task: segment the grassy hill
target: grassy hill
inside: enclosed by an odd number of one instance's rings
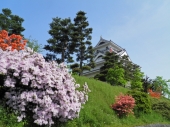
[[[162,117],[162,115],[155,112],[153,112],[149,114],[141,114],[140,117],[136,117],[132,115],[128,117],[120,119],[119,119],[115,113],[110,107],[110,105],[114,103],[115,99],[115,96],[120,94],[121,93],[126,93],[129,89],[118,86],[112,86],[106,83],[85,77],[78,76],[74,76],[74,79],[75,77],[77,83],[81,84],[82,86],[86,81],[91,91],[89,94],[89,98],[88,102],[84,105],[83,104],[83,108],[80,113],[80,117],[64,124],[62,123],[58,123],[55,127],[106,127],[134,127],[136,126],[150,124],[155,123],[159,123],[170,124],[170,121],[169,121]],[[15,118],[14,116],[10,116],[6,117],[4,112],[1,111],[4,109],[0,109],[0,127],[15,127],[21,127],[24,125],[21,123],[19,124],[15,122]],[[170,101],[164,98],[159,99],[161,100],[155,100],[158,101],[163,101],[170,102]],[[6,118],[6,120],[3,119],[4,115]],[[154,100],[151,101],[155,102]]]
[[[132,127],[140,125],[144,125],[154,123],[163,123],[170,124],[170,121],[169,121],[164,118],[159,114],[155,112],[153,112],[150,114],[141,114],[141,116],[137,118],[133,117],[135,116],[130,116],[126,118],[119,119],[115,113],[110,107],[110,105],[114,103],[115,99],[115,96],[120,94],[121,93],[126,93],[129,89],[121,87],[122,86],[111,86],[111,85],[94,79],[90,79],[86,77],[74,76],[75,80],[76,78],[77,83],[82,84],[86,81],[91,91],[89,94],[89,99],[87,103],[84,106],[80,113],[80,117],[70,122],[70,125],[74,123],[74,127],[122,127]],[[155,99],[158,101],[170,101],[164,98],[162,98],[159,100]]]

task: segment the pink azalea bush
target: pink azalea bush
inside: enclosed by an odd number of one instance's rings
[[[18,116],[18,121],[20,121],[27,116],[27,112],[31,112],[33,114],[32,118],[34,119],[34,123],[41,125],[50,125],[54,124],[53,119],[57,118],[61,121],[67,121],[68,119],[72,119],[78,117],[81,107],[88,99],[87,93],[90,91],[86,83],[84,86],[84,90],[80,91],[76,90],[81,86],[78,84],[76,84],[74,78],[69,74],[67,69],[64,64],[58,64],[54,62],[46,62],[41,54],[34,52],[30,48],[26,48],[19,52],[17,50],[11,51],[9,46],[9,50],[4,51],[0,48],[0,75],[5,76],[3,83],[1,86],[7,88],[4,97],[6,101],[7,106],[13,109]]]
[[[125,115],[133,114],[133,110],[135,105],[135,100],[132,96],[128,95],[126,95],[120,94],[120,95],[115,97],[116,101],[115,103],[111,105],[111,108],[117,112],[117,115],[121,117]]]

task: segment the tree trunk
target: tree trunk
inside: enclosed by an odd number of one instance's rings
[[[64,42],[62,46],[62,57],[61,55],[62,59],[61,57],[63,63],[64,63],[65,53],[67,42]]]
[[[83,50],[81,48],[80,55],[80,70],[81,70],[79,74],[79,76],[82,75],[82,70],[83,58]]]
[[[64,43],[62,46],[62,52],[61,61],[64,62],[64,54],[65,50],[64,47]]]

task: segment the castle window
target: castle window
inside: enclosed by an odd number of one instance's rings
[[[105,43],[106,42],[102,42],[98,45],[101,45]]]
[[[99,56],[98,57],[98,58],[102,58],[102,55],[101,55]]]

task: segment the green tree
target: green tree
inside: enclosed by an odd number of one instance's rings
[[[83,64],[87,64],[87,66],[89,66],[94,67],[93,56],[93,49],[91,41],[90,41],[92,37],[91,36],[90,34],[92,33],[92,28],[86,28],[90,25],[89,24],[87,20],[87,17],[85,15],[86,13],[82,11],[79,11],[74,19],[75,30],[74,37],[73,35],[74,40],[76,43],[76,60],[79,61],[79,67],[81,71],[80,71],[79,75],[81,75],[83,70]]]
[[[43,48],[41,44],[38,44],[38,41],[35,39],[31,39],[31,37],[27,38],[29,39],[25,39],[28,40],[27,43],[27,47],[31,47],[29,48],[33,49],[33,51],[40,53],[43,51]]]
[[[141,72],[139,68],[137,68],[134,73],[134,76],[132,81],[131,82],[131,89],[143,90],[141,89],[143,89],[142,84],[142,80],[144,75],[143,72]]]
[[[153,82],[151,78],[150,80],[148,76],[146,76],[146,77],[142,79],[143,92],[144,91],[146,93],[148,93],[148,89],[149,89],[153,86]]]
[[[70,18],[61,19],[61,18],[56,17],[55,19],[54,17],[52,23],[50,23],[50,28],[49,33],[51,36],[51,38],[47,40],[48,43],[49,44],[44,46],[44,49],[49,51],[53,53],[47,53],[46,58],[46,59],[51,60],[55,60],[59,62],[73,62],[72,56],[71,55],[75,50],[75,43],[73,43],[72,38],[74,25],[71,22]],[[61,54],[61,59],[59,58],[57,58],[57,54]]]
[[[107,52],[106,52],[105,56],[101,57],[105,60],[104,64],[100,69],[100,73],[96,75],[95,76],[94,78],[99,80],[102,81],[106,81],[106,76],[108,72],[108,71],[110,68],[114,68],[116,64],[117,65],[120,66],[118,65],[119,63],[118,64],[119,56],[112,52],[113,53]]]
[[[124,78],[125,76],[125,80],[129,81],[133,80],[135,70],[140,67],[139,66],[139,65],[132,63],[129,59],[127,55],[125,55],[119,58],[119,63],[120,67],[124,69],[125,71],[124,76],[125,74]]]
[[[137,69],[135,68],[139,68],[139,66],[135,64],[130,61],[129,62],[128,56],[125,56],[127,55],[121,57],[113,52],[109,53],[111,52],[106,52],[105,56],[103,56],[104,61],[105,61],[103,66],[100,69],[100,73],[94,76],[96,77],[93,77],[102,81],[106,81],[106,77],[107,73],[110,68],[114,68],[115,64],[116,65],[121,68],[123,68],[125,72],[124,73],[124,79],[127,81],[131,81],[133,79],[135,70]]]
[[[135,116],[139,117],[141,114],[142,113],[150,113],[152,111],[151,108],[151,101],[148,94],[144,92],[140,91],[133,89],[135,90],[128,91],[127,94],[131,95],[135,100],[136,107],[135,105],[134,112]]]
[[[126,84],[126,80],[124,78],[124,71],[125,73],[124,69],[117,66],[113,67],[115,68],[110,68],[107,73],[106,80],[108,82],[112,85],[125,85]]]
[[[4,30],[8,31],[9,35],[13,34],[22,35],[21,32],[23,32],[25,30],[23,26],[22,28],[22,24],[24,20],[24,19],[16,15],[13,15],[10,9],[6,8],[4,9],[2,9],[2,13],[0,13],[0,28]]]
[[[78,75],[81,71],[79,67],[79,64],[77,63],[72,64],[70,66],[71,71],[72,69],[72,73]]]
[[[158,76],[153,80],[153,90],[155,91],[162,92],[163,97],[164,96],[166,95],[170,96],[170,91],[168,87],[168,83],[170,80],[166,80],[162,78],[164,77]]]

